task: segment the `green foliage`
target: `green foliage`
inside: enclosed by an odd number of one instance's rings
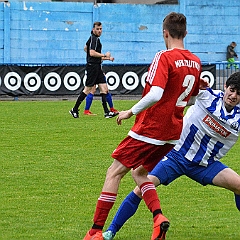
[[[0,187],[0,239],[8,240],[17,239],[67,239],[82,239],[87,231],[91,227],[95,205],[101,191],[107,169],[112,162],[111,153],[119,143],[127,134],[133,123],[134,118],[128,119],[119,127],[116,123],[116,119],[104,119],[100,101],[94,100],[91,110],[98,116],[83,116],[81,110],[79,119],[73,119],[68,112],[73,105],[73,101],[0,101],[1,136],[0,143],[1,162]],[[161,203],[164,213],[171,221],[171,226],[168,233],[167,239],[190,240],[208,239],[212,240],[223,239],[240,240],[239,219],[239,213],[235,206],[233,194],[229,191],[211,186],[204,187],[182,176],[167,187],[162,186],[158,188]],[[126,223],[115,239],[139,239],[143,240],[150,239],[152,228],[152,216],[142,202],[136,215]],[[107,221],[106,228],[114,214],[127,193],[132,190],[135,185],[129,173],[122,181],[119,191],[119,195]],[[239,147],[239,142],[222,161],[240,173],[237,151]],[[129,108],[137,101],[129,100],[115,100],[115,106],[121,111]]]

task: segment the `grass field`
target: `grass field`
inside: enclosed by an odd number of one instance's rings
[[[70,101],[0,101],[1,136],[0,141],[1,164],[0,185],[0,239],[8,240],[21,239],[47,239],[64,240],[83,239],[86,232],[91,226],[96,202],[102,187],[106,171],[112,160],[110,154],[126,135],[133,123],[134,117],[125,121],[122,126],[118,126],[115,119],[107,119],[103,118],[100,100],[95,100],[91,110],[99,115],[93,117],[81,115],[80,119],[73,119],[68,112],[74,102]],[[229,240],[240,240],[239,213],[235,206],[233,194],[227,190],[210,186],[204,187],[186,178],[182,177],[166,187],[159,187],[158,191],[164,213],[171,221],[171,226],[167,235],[167,240],[216,240],[220,239]],[[115,239],[146,240],[150,239],[152,228],[152,216],[142,202],[135,216],[127,222]],[[112,210],[106,225],[108,225],[119,205],[127,193],[133,189],[134,184],[129,174],[122,181],[117,201]],[[240,141],[236,145],[222,161],[240,173],[239,157]],[[130,108],[136,101],[132,100],[115,100],[115,107],[122,110]]]

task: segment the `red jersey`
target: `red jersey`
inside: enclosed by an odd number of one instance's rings
[[[136,115],[135,123],[129,133],[130,136],[136,139],[153,144],[158,145],[164,144],[167,142],[175,143],[180,137],[183,123],[183,112],[185,107],[191,96],[197,96],[199,89],[199,84],[201,69],[201,64],[199,58],[187,50],[174,48],[169,50],[161,51],[157,53],[149,69],[145,87],[142,96],[143,98],[150,90],[151,86],[158,86],[164,89],[162,97],[157,103]]]

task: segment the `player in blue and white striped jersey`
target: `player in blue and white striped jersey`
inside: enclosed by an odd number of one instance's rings
[[[237,141],[240,131],[240,72],[236,72],[230,76],[226,82],[225,91],[208,89],[200,91],[197,97],[194,105],[189,108],[184,118],[184,125],[179,142],[176,145],[158,164],[149,174],[151,181],[157,186],[161,184],[167,185],[180,176],[185,175],[203,185],[209,184],[225,188],[235,193],[236,206],[240,211],[240,176],[234,171],[219,161],[221,160]],[[110,226],[103,236],[105,240],[111,240],[123,225],[136,211],[141,200],[141,193],[137,187],[125,199],[121,205]]]

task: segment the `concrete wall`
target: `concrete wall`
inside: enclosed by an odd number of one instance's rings
[[[201,58],[202,61],[210,62],[215,61],[225,61],[226,46],[232,41],[236,41],[240,46],[240,0],[234,0],[227,1],[223,0],[203,0],[199,1],[189,0],[179,0],[179,4],[172,5],[128,4],[99,4],[95,7],[93,3],[73,2],[38,2],[20,1],[0,2],[0,64],[13,63],[18,63],[29,64],[33,63],[46,64],[85,64],[85,54],[83,50],[84,45],[90,34],[93,22],[97,20],[103,22],[103,33],[101,38],[103,45],[103,52],[110,51],[115,58],[115,64],[149,64],[157,51],[165,48],[162,36],[162,21],[165,15],[172,11],[182,12],[187,16],[188,26],[188,34],[185,41],[185,46]]]

